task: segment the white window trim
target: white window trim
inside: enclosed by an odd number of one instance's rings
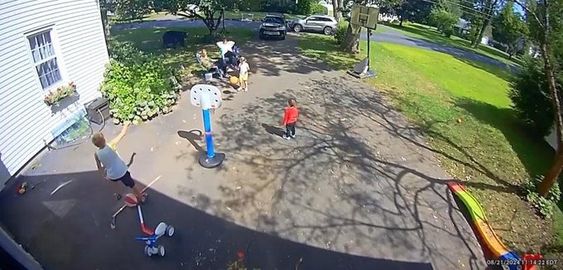
[[[44,95],[52,91],[69,82],[68,79],[68,74],[66,73],[66,69],[64,65],[64,61],[60,44],[58,37],[57,29],[54,24],[46,26],[25,32],[24,32],[23,36],[28,54],[30,66],[33,72],[37,87],[42,95]],[[53,48],[55,52],[54,56],[52,56],[37,63],[34,60],[33,55],[28,37],[42,33],[48,31],[50,35]],[[46,88],[43,88],[36,68],[40,63],[44,63],[54,58],[57,58],[57,64],[61,78],[60,82],[57,82]]]

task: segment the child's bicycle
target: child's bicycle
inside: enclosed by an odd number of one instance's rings
[[[156,228],[153,234],[149,236],[141,237],[136,237],[136,240],[144,241],[146,245],[144,251],[147,256],[151,256],[157,254],[161,256],[165,256],[165,248],[161,245],[157,245],[157,239],[166,234],[170,237],[174,234],[174,227],[170,226],[163,222],[161,222]]]

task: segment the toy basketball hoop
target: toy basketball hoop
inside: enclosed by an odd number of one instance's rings
[[[359,5],[353,5],[351,12],[351,17],[350,24],[354,27],[363,27],[367,29],[367,57],[356,65],[353,70],[348,71],[348,74],[360,79],[367,78],[375,76],[375,72],[370,69],[370,50],[371,30],[376,30],[379,14],[379,8],[363,6]]]
[[[374,30],[376,29],[379,15],[379,9],[374,7],[370,7],[358,5],[353,5],[351,12],[351,18],[350,22],[351,24],[367,28],[367,29]]]
[[[211,128],[211,120],[210,109],[219,108],[222,102],[220,89],[213,85],[201,84],[197,84],[192,87],[190,91],[190,101],[192,105],[202,108],[204,126],[207,151],[204,153],[200,153],[199,160],[200,165],[206,168],[213,168],[219,166],[225,158],[225,154],[221,153],[215,153]]]

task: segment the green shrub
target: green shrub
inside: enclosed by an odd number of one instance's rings
[[[133,47],[126,46],[119,49],[111,50],[112,58],[106,70],[104,81],[100,90],[110,103],[110,113],[117,121],[132,121],[135,123],[151,119],[160,114],[165,114],[171,111],[170,107],[175,104],[179,96],[172,70],[159,59],[144,54]]]
[[[138,49],[130,42],[121,42],[114,40],[110,40],[108,49],[110,57],[118,62],[123,63],[128,65],[133,64],[141,64],[147,61],[148,56]]]
[[[556,182],[552,188],[550,189],[546,198],[540,196],[537,191],[539,184],[543,181],[543,176],[537,176],[524,183],[523,188],[526,194],[526,198],[542,216],[546,217],[550,217],[553,213],[553,208],[558,202],[560,198],[561,194],[560,188],[558,183]]]
[[[454,32],[453,26],[458,22],[459,16],[443,8],[438,8],[431,11],[431,18],[433,23],[437,28],[441,32],[448,37]]]
[[[344,41],[348,27],[349,23],[348,21],[340,21],[337,26],[337,28],[334,36],[336,40],[337,44],[341,45]]]
[[[326,15],[328,14],[328,10],[322,5],[318,3],[314,2],[311,6],[310,14],[322,15]]]
[[[304,15],[309,15],[311,14],[312,6],[311,0],[300,0],[297,5],[296,8],[296,13]]]
[[[543,68],[539,60],[526,58],[519,73],[515,77],[511,84],[509,95],[513,103],[513,107],[517,113],[517,118],[525,125],[526,129],[532,131],[537,135],[542,137],[548,135],[554,122],[553,113],[553,108]],[[561,79],[557,82],[559,91],[563,90]]]

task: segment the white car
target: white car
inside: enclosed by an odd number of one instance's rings
[[[321,32],[326,35],[330,35],[334,34],[337,28],[338,23],[334,17],[323,15],[313,15],[304,19],[300,19],[293,21],[289,23],[289,28],[296,32],[306,31],[317,32]]]

